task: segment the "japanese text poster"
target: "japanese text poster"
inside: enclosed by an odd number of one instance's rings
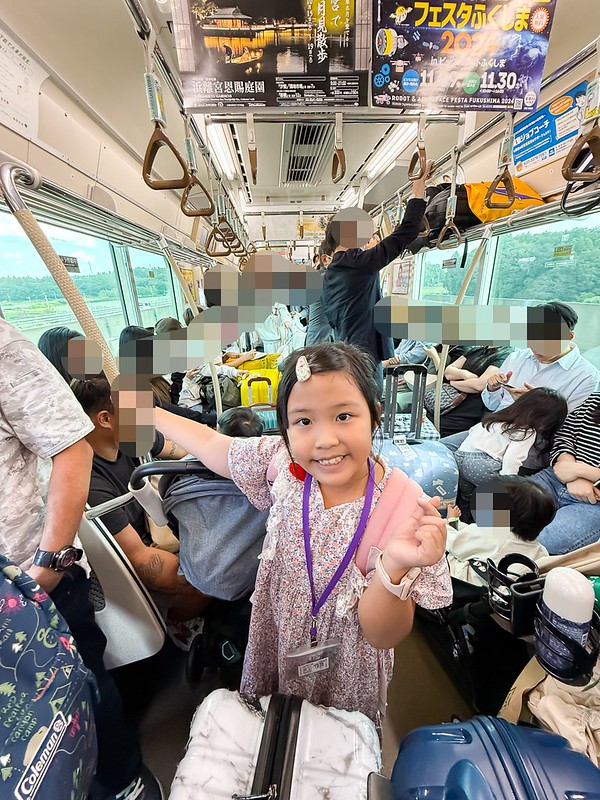
[[[439,0],[412,0],[404,6],[390,0],[373,0],[373,69],[371,89],[373,106],[393,108],[416,108],[436,110],[533,111],[537,105],[555,8],[556,0],[456,0],[450,3]]]
[[[240,0],[239,6],[225,6],[226,0],[172,0],[174,8],[174,30],[186,109],[193,112],[208,108],[297,107],[315,106],[342,107],[367,105],[370,46],[368,38],[368,2],[358,0],[366,9],[357,22],[355,0],[279,0],[275,3],[264,0]]]

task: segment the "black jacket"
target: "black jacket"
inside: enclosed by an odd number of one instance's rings
[[[351,249],[336,253],[324,276],[322,300],[326,315],[335,332],[336,339],[357,345],[368,351],[377,362],[391,357],[394,352],[393,341],[381,335],[374,327],[374,307],[382,297],[378,273],[403,253],[419,233],[426,204],[422,199],[411,199],[408,204],[402,223],[378,245],[369,250]]]

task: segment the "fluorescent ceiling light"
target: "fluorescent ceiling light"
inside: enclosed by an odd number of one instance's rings
[[[228,134],[224,125],[215,124],[207,127],[207,133],[211,151],[215,158],[222,174],[229,180],[232,181],[237,173],[237,166],[234,160],[229,147]]]
[[[357,202],[359,194],[359,190],[355,187],[349,185],[343,192],[340,197],[339,203],[341,208],[349,208],[355,206]]]
[[[375,153],[369,161],[367,165],[367,174],[370,179],[381,176],[389,171],[395,164],[396,160],[416,135],[418,128],[417,124],[408,125],[403,123],[398,125],[396,129],[381,142]]]

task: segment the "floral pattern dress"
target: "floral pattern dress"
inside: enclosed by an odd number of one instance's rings
[[[374,573],[363,576],[353,560],[317,616],[317,637],[319,642],[334,638],[340,641],[337,661],[328,671],[301,678],[290,679],[286,674],[287,653],[310,643],[312,600],[304,550],[302,516],[303,482],[292,476],[289,470],[290,459],[282,439],[278,437],[236,438],[230,447],[229,466],[233,480],[257,508],[264,510],[270,507],[266,536],[257,577],[241,690],[247,696],[254,698],[278,692],[299,695],[314,704],[361,712],[378,723],[385,712],[385,700],[393,669],[393,650],[376,650],[365,640],[358,618],[358,602]],[[320,597],[343,558],[356,530],[364,504],[364,497],[326,510],[318,483],[314,480],[310,496],[310,535],[315,594]],[[410,593],[416,602],[427,608],[444,607],[451,602],[452,592],[445,556],[436,566],[424,569]],[[372,510],[381,494],[392,470],[387,466],[383,479],[374,487]]]

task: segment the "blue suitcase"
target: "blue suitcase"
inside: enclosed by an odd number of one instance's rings
[[[537,728],[514,725],[498,718],[481,716],[466,722],[426,727],[415,730],[402,741],[392,776],[393,800],[415,800],[420,797],[435,800],[597,800],[600,796],[600,772],[587,757],[570,749],[568,742],[561,737]]]
[[[385,372],[385,388],[382,436],[375,439],[374,446],[375,453],[380,452],[387,461],[403,471],[421,485],[425,493],[432,497],[438,495],[444,504],[455,503],[458,489],[458,468],[453,453],[439,441],[424,441],[421,437],[421,432],[427,371],[424,366],[402,365],[387,368]],[[398,389],[397,377],[407,371],[414,372],[413,402],[407,434],[396,434],[396,405]]]

